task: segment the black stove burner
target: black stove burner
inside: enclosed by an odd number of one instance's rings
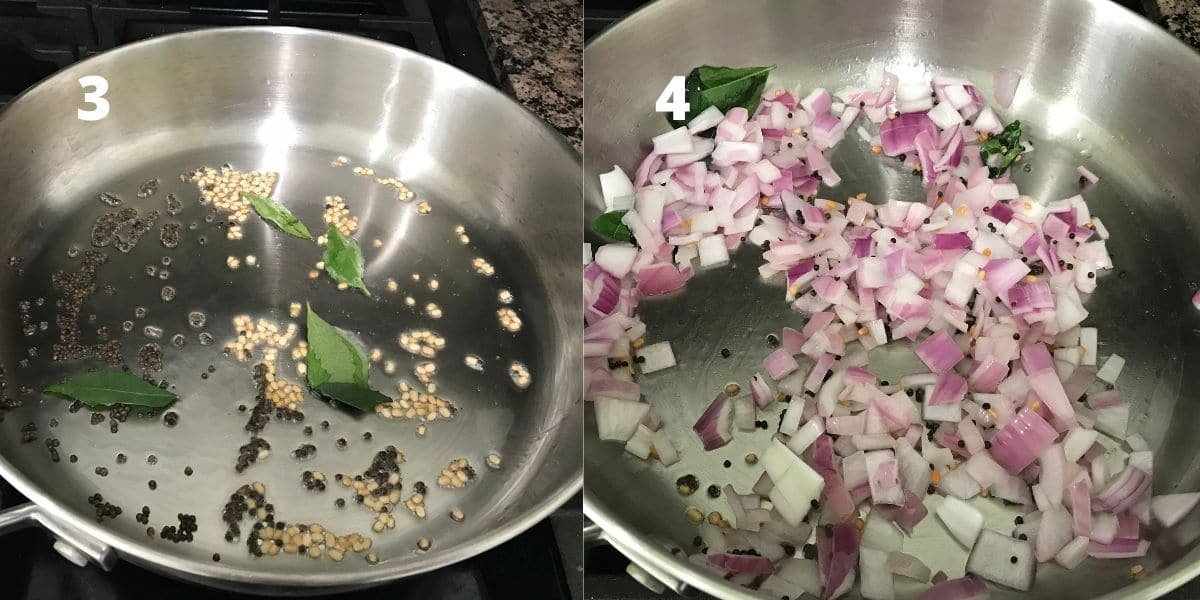
[[[579,576],[582,518],[580,497],[576,497],[552,516],[507,543],[473,558],[439,570],[370,589],[323,597],[329,600],[431,600],[581,599]],[[111,572],[105,573],[95,567],[77,568],[51,548],[51,538],[38,527],[4,534],[4,560],[0,561],[0,596],[8,600],[126,600],[145,597],[166,597],[172,600],[245,600],[252,596],[214,590],[164,577],[122,561]],[[8,484],[0,480],[0,506],[5,508],[25,502]]]
[[[165,34],[209,27],[253,25],[279,25],[309,27],[363,36],[417,51],[455,66],[491,84],[497,83],[468,0],[200,0],[196,2],[139,0],[0,0],[0,108],[23,90],[63,68],[99,52],[131,42]],[[438,571],[367,590],[331,597],[361,600],[505,600],[513,598],[580,600],[582,501],[577,497],[549,518],[496,549]],[[76,568],[52,549],[52,540],[43,530],[33,528],[3,535],[5,549],[0,566],[0,598],[7,600],[125,600],[150,596],[184,600],[235,600],[249,596],[209,589],[167,578],[123,562],[108,574],[94,567]],[[11,507],[26,500],[0,479],[0,507]]]
[[[307,27],[358,35],[414,50],[454,65],[493,85],[497,83],[467,0],[199,0],[195,2],[142,0],[0,0],[0,105],[57,70],[102,51],[128,43],[160,35],[211,27],[269,25]]]

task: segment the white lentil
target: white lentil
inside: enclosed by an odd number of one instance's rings
[[[506,307],[501,307],[496,311],[501,327],[507,331],[513,333],[519,332],[522,326],[522,321],[516,312],[510,308]]]
[[[495,271],[494,267],[489,262],[482,258],[477,257],[472,260],[471,265],[474,271],[478,274],[487,277],[494,275]]]
[[[229,220],[236,224],[243,223],[248,216],[251,208],[243,194],[250,193],[265,197],[270,196],[278,177],[277,173],[269,172],[263,173],[258,171],[242,172],[224,165],[220,170],[204,167],[192,173],[190,180],[195,182],[200,190],[200,203],[205,204],[210,203],[219,211],[229,214]]]
[[[509,371],[510,377],[513,382],[518,388],[523,389],[528,388],[531,383],[531,376],[527,367],[522,363],[518,361],[513,361],[510,365]]]

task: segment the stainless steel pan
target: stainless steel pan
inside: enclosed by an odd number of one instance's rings
[[[118,557],[177,577],[241,591],[307,593],[361,587],[437,568],[493,547],[546,516],[581,486],[578,282],[579,163],[576,154],[548,127],[499,92],[450,67],[399,48],[342,35],[288,28],[216,29],[164,37],[124,47],[70,67],[28,91],[0,115],[0,182],[5,228],[0,254],[16,259],[0,273],[0,357],[7,374],[6,396],[23,402],[0,422],[0,474],[35,502],[0,514],[0,532],[33,523],[47,527],[64,556],[109,568]],[[255,404],[250,365],[222,355],[221,347],[236,336],[231,319],[238,314],[304,324],[290,315],[291,302],[307,302],[381,352],[371,384],[392,396],[421,360],[401,350],[396,337],[405,329],[429,327],[446,339],[436,359],[438,392],[459,409],[453,420],[432,423],[422,438],[415,423],[352,413],[307,395],[302,404],[303,424],[272,420],[262,433],[272,452],[239,474],[234,468],[248,415],[238,408]],[[178,424],[167,428],[163,415],[131,416],[113,434],[108,420],[92,426],[88,410],[70,413],[67,403],[35,391],[98,363],[85,361],[50,362],[58,295],[49,281],[56,270],[77,271],[95,218],[113,209],[96,199],[101,192],[113,192],[142,212],[158,209],[160,219],[129,254],[105,247],[110,261],[99,269],[98,288],[79,316],[88,344],[103,325],[121,342],[129,365],[142,344],[159,343],[165,356],[162,376],[174,386]],[[240,241],[227,240],[228,217],[199,202],[198,186],[177,177],[203,165],[279,172],[275,195],[319,233],[326,195],[341,195],[356,217],[373,297],[337,290],[327,276],[309,279],[321,248],[286,236],[251,214]],[[341,563],[290,556],[254,558],[242,540],[226,542],[221,508],[240,484],[262,481],[278,518],[292,524],[319,522],[338,533],[360,532],[373,538],[376,565],[351,552]],[[335,509],[335,499],[352,495],[332,480],[335,473],[360,474],[388,444],[405,454],[402,498],[408,498],[419,480],[428,486],[424,520],[397,504],[395,528],[374,534],[372,512],[354,502]],[[110,114],[100,121],[79,120],[83,75],[105,76]],[[146,536],[146,527],[175,526],[177,513],[195,514],[199,528],[190,544]],[[478,476],[464,489],[448,490],[434,484],[441,470],[457,457],[467,458]],[[511,334],[497,320],[501,289],[509,290],[523,329]],[[88,497],[97,492],[124,511],[99,524]],[[533,385],[519,390],[507,370],[514,359],[528,365]],[[160,245],[159,227],[178,222],[183,238],[173,250]],[[307,491],[300,483],[305,469],[326,473],[327,491]],[[402,179],[416,196],[406,201],[376,178]],[[301,383],[288,350],[280,350],[279,374]],[[304,442],[317,446],[316,456],[302,463],[290,454]],[[35,331],[26,336],[19,302],[28,300]],[[202,332],[189,326],[187,313],[200,310],[208,316]],[[490,262],[496,273],[482,277],[471,265],[478,256]],[[140,199],[139,186],[156,177],[158,192]],[[178,215],[166,212],[168,193],[183,203]],[[47,439],[57,438],[60,463],[52,461]],[[468,353],[480,357],[482,373],[464,364]],[[134,520],[144,504],[152,510],[147,524]],[[484,466],[491,452],[502,458],[499,470]],[[428,302],[440,304],[440,320],[423,310]],[[162,339],[147,339],[147,325],[163,329]],[[163,285],[175,287],[175,298],[163,301]],[[354,167],[374,168],[371,177],[355,175]],[[422,536],[432,542],[427,552],[416,546]],[[28,423],[36,440],[21,442]]]
[[[1200,276],[1194,257],[1200,250],[1200,205],[1195,201],[1200,145],[1192,132],[1200,105],[1200,56],[1158,28],[1115,4],[1100,0],[1038,1],[926,1],[660,0],[599,35],[586,49],[585,164],[589,219],[603,209],[595,176],[617,164],[631,171],[648,149],[651,137],[669,129],[652,107],[669,78],[702,64],[739,66],[777,64],[773,82],[834,89],[862,78],[870,64],[884,63],[903,77],[936,70],[970,78],[990,92],[993,71],[1002,66],[1024,71],[1025,78],[1007,118],[1021,118],[1037,149],[1014,178],[1029,194],[1049,199],[1069,197],[1077,190],[1075,167],[1084,161],[1104,179],[1087,196],[1094,213],[1113,225],[1110,243],[1118,271],[1089,299],[1090,321],[1101,329],[1102,354],[1114,352],[1130,359],[1119,386],[1134,403],[1132,424],[1157,450],[1154,488],[1157,493],[1200,490],[1200,455],[1194,429],[1192,392],[1200,383],[1200,314],[1188,301]],[[778,289],[757,281],[758,253],[743,249],[733,266],[693,278],[682,298],[643,304],[649,341],[672,340],[680,366],[640,381],[681,450],[682,461],[667,469],[632,458],[618,445],[597,441],[594,423],[585,425],[585,513],[601,527],[595,532],[640,565],[634,571],[677,590],[698,589],[727,599],[754,595],[670,554],[663,542],[689,548],[695,531],[682,516],[686,506],[725,511],[724,499],[710,501],[702,491],[684,499],[675,492],[675,478],[691,472],[705,485],[730,481],[741,491],[753,484],[754,470],[741,467],[744,453],[763,449],[768,433],[738,436],[718,452],[704,453],[689,428],[718,389],[731,380],[744,382],[769,351],[764,336],[802,321],[778,300]],[[1030,596],[1040,598],[1153,598],[1200,574],[1200,550],[1195,549],[1200,514],[1195,514],[1173,531],[1156,535],[1150,556],[1134,561],[1090,561],[1072,571],[1043,566]],[[872,199],[919,198],[914,178],[881,165],[857,139],[839,146],[833,162],[844,181],[831,198],[866,191]],[[940,527],[931,517],[905,546],[954,576],[966,559]],[[1014,513],[998,508],[987,517],[989,527],[1006,528]],[[1138,581],[1130,578],[1129,568],[1136,561],[1148,570]],[[722,346],[733,350],[731,360],[718,357]],[[1016,595],[995,590],[992,598]]]

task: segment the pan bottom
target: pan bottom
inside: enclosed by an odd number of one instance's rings
[[[28,482],[27,495],[52,498],[83,520],[100,517],[126,557],[204,576],[246,580],[266,571],[281,578],[305,578],[361,570],[370,578],[369,552],[383,564],[409,563],[413,572],[430,567],[441,552],[459,552],[502,523],[509,500],[519,495],[533,474],[527,470],[546,436],[538,434],[550,408],[536,403],[544,357],[547,299],[532,267],[511,236],[486,215],[486,198],[461,198],[439,193],[437,176],[408,182],[411,199],[383,168],[350,157],[339,166],[338,153],[308,148],[234,145],[185,151],[130,166],[114,179],[97,182],[93,196],[52,203],[33,223],[9,223],[24,236],[10,265],[21,272],[19,286],[4,293],[2,310],[10,321],[1,351],[10,395],[23,404],[3,414],[0,453]],[[363,251],[371,297],[338,287],[319,266],[323,249],[312,242],[287,236],[251,212],[237,230],[230,215],[201,200],[197,184],[180,177],[206,165],[218,170],[226,163],[242,171],[278,172],[272,196],[289,207],[315,235],[324,231],[326,215],[350,228]],[[395,398],[403,395],[397,384],[409,385],[416,405],[438,396],[454,407],[427,424],[397,407],[395,419],[358,413],[308,394],[300,368],[305,303],[331,323],[359,336],[372,359],[372,386]],[[56,343],[77,341],[59,325],[78,324],[78,342],[164,381],[181,399],[165,411],[70,411],[70,402],[38,394],[38,389],[103,364],[95,359],[52,361]],[[374,540],[368,552],[346,552],[343,560],[251,556],[245,543],[252,521],[242,521],[242,536],[227,542],[221,509],[240,485],[261,481],[276,518],[289,524],[316,523],[339,534],[358,532]],[[380,533],[371,530],[379,515],[355,501],[354,492],[336,482],[337,474],[360,475],[388,445],[402,453],[400,499]],[[273,411],[255,446],[245,428],[254,410],[256,390],[251,368],[274,345],[279,387],[298,386],[296,410]],[[135,235],[128,225],[107,247],[93,247],[94,224],[102,215],[130,208],[149,224],[128,253],[115,246]],[[161,532],[195,516],[194,540],[172,543]],[[474,475],[462,488],[445,478],[447,467],[464,458]],[[224,350],[240,336],[254,346],[248,361]],[[405,507],[417,489],[424,488],[422,511]],[[104,253],[92,286],[85,263]],[[229,174],[213,188],[218,194],[234,183]]]

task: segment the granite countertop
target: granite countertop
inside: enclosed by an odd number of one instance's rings
[[[1146,0],[1149,15],[1174,35],[1195,48],[1200,49],[1200,0]]]
[[[478,24],[498,79],[505,90],[567,138],[577,149],[581,149],[582,137],[583,78],[582,57],[583,36],[581,0],[474,0]]]

